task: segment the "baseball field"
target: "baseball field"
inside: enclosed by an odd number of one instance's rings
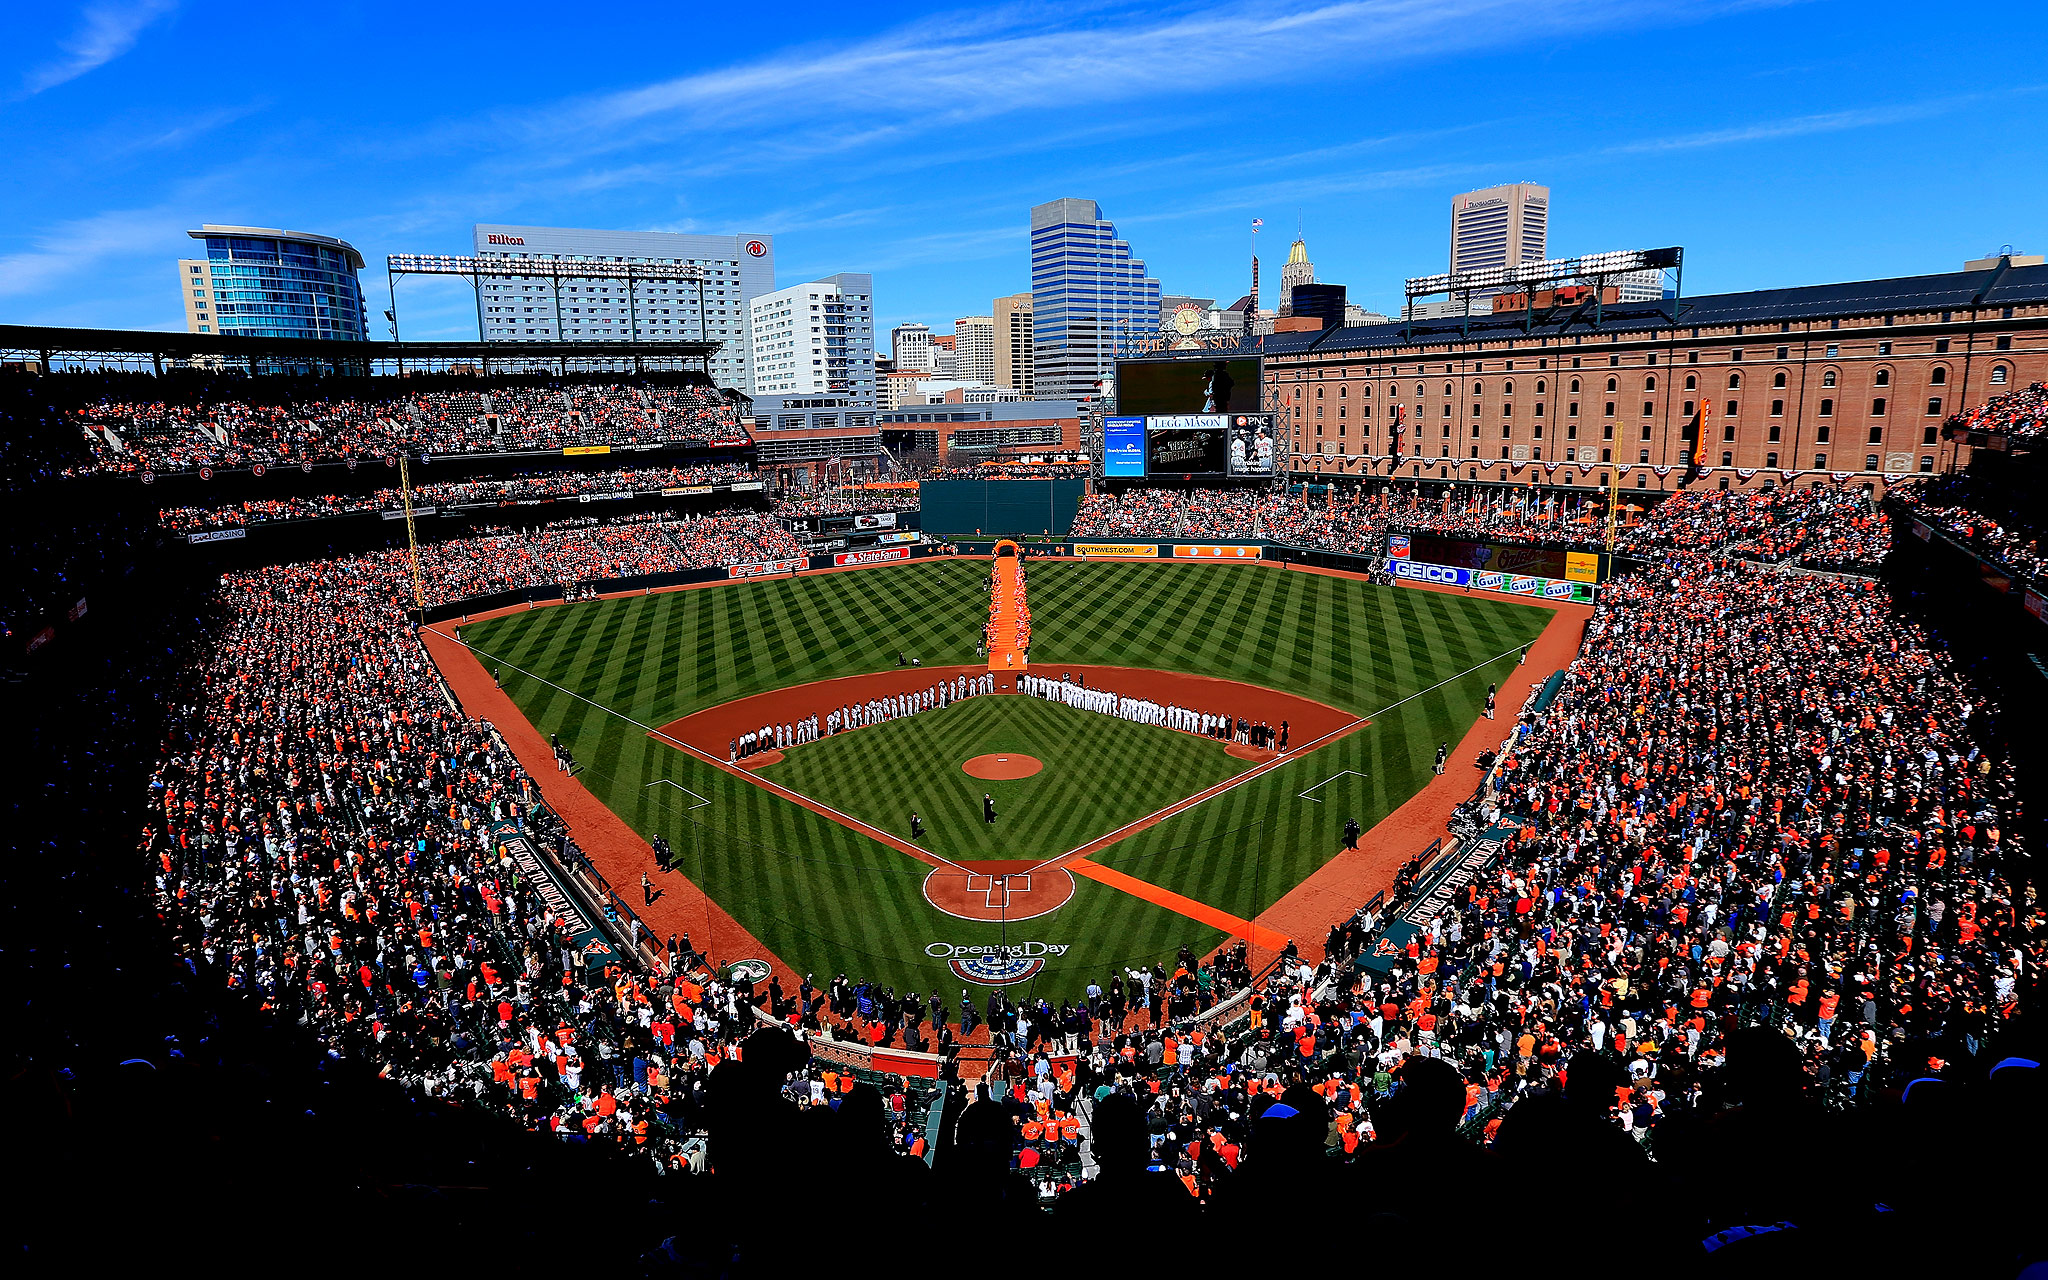
[[[1264,565],[1031,561],[1032,674],[1087,670],[1090,685],[1203,708],[1228,693],[1231,707],[1273,722],[1308,709],[1285,756],[1231,749],[1212,739],[1020,696],[981,697],[794,747],[756,769],[727,767],[723,732],[688,749],[686,727],[734,702],[822,715],[880,679],[921,688],[947,669],[984,671],[975,647],[989,608],[987,560],[936,558],[885,568],[768,580],[516,612],[461,628],[461,637],[541,735],[557,734],[579,763],[579,781],[642,837],[665,836],[680,871],[796,972],[863,976],[914,990],[963,985],[947,957],[962,948],[1038,943],[1034,989],[1060,997],[1111,970],[1212,948],[1335,856],[1347,817],[1369,829],[1430,780],[1437,745],[1457,743],[1551,612],[1501,599],[1407,589]],[[980,756],[1026,757],[1039,767],[1027,777],[989,780],[962,770]],[[963,912],[927,887],[950,876],[989,908]],[[1006,898],[988,876],[1034,869],[1037,893]],[[984,794],[1000,817],[985,821]]]

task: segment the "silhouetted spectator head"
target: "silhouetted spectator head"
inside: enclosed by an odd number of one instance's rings
[[[1804,1096],[1808,1083],[1797,1045],[1773,1027],[1742,1027],[1729,1034],[1722,1082],[1731,1100],[1743,1106],[1782,1107],[1796,1104]]]
[[[955,1132],[955,1140],[945,1172],[984,1178],[998,1177],[1008,1172],[1014,1143],[1013,1128],[1008,1115],[1000,1104],[983,1100],[969,1105],[960,1116]]]
[[[1098,1164],[1106,1171],[1126,1172],[1144,1167],[1150,1152],[1150,1144],[1143,1111],[1135,1100],[1124,1094],[1113,1093],[1097,1102],[1092,1120],[1093,1151]]]

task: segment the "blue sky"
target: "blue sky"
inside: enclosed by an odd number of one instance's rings
[[[174,263],[201,222],[286,226],[350,239],[373,264],[364,281],[381,299],[386,252],[468,252],[474,222],[775,234],[780,283],[870,269],[882,325],[987,312],[991,297],[1028,288],[1027,208],[1058,195],[1097,199],[1169,291],[1233,298],[1246,288],[1249,222],[1262,216],[1268,304],[1298,218],[1322,278],[1349,285],[1353,301],[1392,311],[1402,277],[1445,268],[1449,197],[1478,186],[1526,178],[1553,188],[1551,253],[1684,244],[1688,293],[1942,271],[2003,245],[2048,249],[2048,73],[2020,50],[2041,15],[2036,5],[1618,0],[1383,0],[890,7],[790,4],[773,28],[750,6],[397,5],[341,0],[308,10],[202,0],[101,0],[15,8],[0,70],[9,152],[0,197],[0,322],[180,329]],[[413,278],[399,292],[407,337],[473,337],[475,317],[465,285]]]

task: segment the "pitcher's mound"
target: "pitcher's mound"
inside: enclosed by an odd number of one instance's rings
[[[962,764],[963,771],[976,778],[991,780],[1009,780],[1025,778],[1036,774],[1042,770],[1042,763],[1034,757],[1014,753],[981,755],[970,759]]]

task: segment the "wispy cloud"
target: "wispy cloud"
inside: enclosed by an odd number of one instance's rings
[[[0,297],[31,295],[43,291],[62,278],[98,266],[107,259],[136,253],[139,249],[175,247],[182,226],[174,209],[162,208],[113,210],[60,224],[35,238],[30,248],[0,256]]]
[[[1048,22],[1042,11],[1002,10],[971,22],[925,21],[848,45],[800,49],[617,92],[554,104],[539,113],[495,117],[480,127],[501,138],[509,131],[556,163],[687,133],[701,143],[738,129],[752,151],[792,145],[808,156],[945,133],[969,123],[1055,104],[1067,120],[1115,103],[1155,101],[1164,93],[1190,93],[1192,109],[1207,109],[1224,86],[1271,79],[1273,70],[1328,70],[1342,81],[1342,67],[1367,59],[1376,66],[1447,51],[1467,51],[1573,31],[1695,20],[1727,5],[1682,4],[1677,0],[1559,0],[1536,6],[1521,0],[1335,0],[1325,3],[1232,3],[1193,12],[1104,6]],[[820,119],[864,121],[860,128],[819,130]]]
[[[146,28],[175,9],[178,0],[128,0],[124,3],[102,3],[90,5],[82,12],[80,28],[58,45],[65,56],[37,67],[27,75],[22,89],[31,96],[73,80],[129,52]]]

